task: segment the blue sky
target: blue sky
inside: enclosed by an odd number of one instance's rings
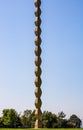
[[[42,14],[41,16],[42,20],[42,24],[41,26],[42,30],[42,34],[41,36],[43,41],[41,46],[42,50],[42,72],[42,92],[43,90],[42,99],[43,103],[42,106],[42,110],[46,110],[51,111],[57,114],[58,112],[63,111],[68,117],[74,113],[78,115],[82,120],[83,118],[83,78],[83,0],[46,0],[42,0],[42,6],[41,4]],[[35,77],[34,72],[35,66],[34,62],[35,56],[34,52],[35,46],[34,41],[35,37],[34,32],[35,27],[34,22],[35,17],[34,14],[34,9],[35,9],[33,0],[0,0],[0,110],[7,108],[15,108],[18,112],[22,111],[26,109],[35,109],[34,102],[35,98],[34,93],[35,87],[34,83]]]

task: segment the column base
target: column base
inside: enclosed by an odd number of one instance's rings
[[[35,125],[36,130],[38,128],[42,128],[42,121],[40,120],[36,120]]]

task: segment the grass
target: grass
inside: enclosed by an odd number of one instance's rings
[[[43,128],[38,130],[42,130],[81,130],[79,129],[83,130],[83,128],[78,128],[80,129],[75,128],[66,128],[62,129],[64,128],[59,129],[55,128],[51,129],[53,128],[47,128],[49,129],[45,128],[47,129]],[[28,128],[0,128],[0,130],[36,130],[38,129],[36,129],[32,128],[34,129],[30,128],[32,129]]]
[[[39,129],[40,130],[83,130],[83,128],[39,128]],[[38,130],[38,129],[32,128],[0,128],[0,130]]]

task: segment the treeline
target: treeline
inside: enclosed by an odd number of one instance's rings
[[[22,113],[24,114],[18,114],[15,109],[4,109],[2,112],[2,116],[0,118],[0,128],[16,128],[21,127],[25,128],[23,127],[33,128],[35,123],[35,111],[30,110],[26,110]],[[45,128],[79,128],[81,127],[81,123],[82,123],[80,119],[75,114],[71,115],[69,119],[64,118],[67,116],[62,112],[59,112],[58,115],[52,113],[47,111],[44,111],[42,114],[42,127]]]

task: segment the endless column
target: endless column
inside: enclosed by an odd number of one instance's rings
[[[42,93],[41,88],[40,88],[42,83],[41,79],[40,75],[41,77],[41,73],[42,71],[40,67],[41,63],[41,56],[40,58],[41,52],[41,46],[40,48],[41,42],[41,36],[40,38],[41,32],[41,27],[40,29],[41,21],[41,17],[40,19],[41,11],[40,7],[41,3],[41,0],[35,0],[34,4],[35,3],[36,10],[35,8],[35,17],[36,15],[35,24],[36,28],[35,29],[35,36],[36,34],[35,43],[36,46],[35,51],[35,56],[36,54],[35,62],[36,68],[35,69],[35,73],[36,77],[35,82],[36,87],[35,92],[36,99],[35,102],[36,109],[35,112],[36,120],[35,124],[35,128],[42,128],[42,116],[41,107],[42,103],[40,98]]]

